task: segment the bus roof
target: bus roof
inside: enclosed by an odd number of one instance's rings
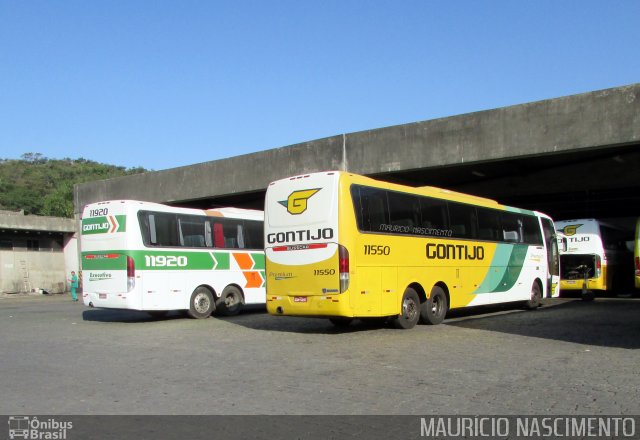
[[[271,185],[281,182],[303,179],[311,176],[315,176],[324,174],[328,176],[347,176],[356,183],[367,184],[382,187],[386,189],[409,192],[414,194],[440,198],[457,202],[483,206],[491,208],[507,210],[515,210],[519,212],[532,214],[543,217],[551,218],[545,214],[535,211],[513,207],[501,204],[495,200],[491,199],[432,186],[422,186],[416,187],[379,180],[374,178],[344,171],[333,170],[335,171],[328,171],[309,173],[288,177],[272,182]]]
[[[101,206],[119,204],[140,209],[156,210],[166,212],[177,212],[185,214],[202,215],[236,218],[245,218],[250,219],[261,220],[265,217],[263,211],[252,209],[247,209],[232,207],[225,207],[206,209],[202,209],[183,207],[172,206],[154,202],[123,199],[124,200],[110,200],[92,203],[85,206],[84,210],[97,208]]]

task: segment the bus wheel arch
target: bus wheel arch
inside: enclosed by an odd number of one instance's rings
[[[190,298],[188,314],[191,318],[198,319],[204,319],[209,317],[215,310],[215,305],[213,291],[211,288],[205,285],[199,285],[193,292]]]
[[[427,299],[426,293],[422,285],[417,282],[413,282],[406,288],[411,288],[417,292],[421,304],[425,302]]]
[[[444,319],[450,307],[449,292],[444,283],[436,283],[432,288],[428,299],[421,305],[420,312],[421,321],[426,324],[433,325],[440,324]]]
[[[223,316],[232,316],[238,314],[245,302],[244,292],[241,287],[235,284],[230,284],[225,287],[220,295],[220,297],[217,301],[216,306],[219,314]]]

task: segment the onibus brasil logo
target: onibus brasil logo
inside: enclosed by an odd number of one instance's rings
[[[9,430],[9,438],[12,440],[17,438],[28,439],[34,439],[42,440],[46,439],[53,440],[63,440],[67,439],[68,431],[73,428],[73,423],[69,421],[61,421],[51,418],[44,420],[40,420],[36,417],[24,416],[10,416],[8,420]]]
[[[322,189],[320,187],[315,189],[310,189],[295,191],[289,195],[287,200],[279,201],[277,202],[285,207],[289,213],[293,215],[297,215],[301,214],[307,210],[308,200],[310,198]]]

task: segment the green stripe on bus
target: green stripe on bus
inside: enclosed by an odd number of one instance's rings
[[[251,253],[250,255],[255,263],[253,268],[254,270],[258,270],[265,269],[265,257],[264,253]]]
[[[82,257],[82,268],[89,270],[126,270],[126,257],[130,256],[134,261],[136,269],[143,270],[230,270],[230,252],[215,252],[207,251],[195,252],[173,251],[137,251],[109,250],[96,252],[83,252]],[[251,255],[256,263],[255,269],[264,269],[264,255],[257,253]]]
[[[510,290],[515,284],[523,268],[528,250],[528,245],[514,245],[506,270],[497,288],[492,291],[495,292],[504,292]]]

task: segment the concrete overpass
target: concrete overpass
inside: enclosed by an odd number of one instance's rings
[[[450,117],[334,136],[270,150],[182,167],[78,185],[74,192],[76,214],[88,203],[111,199],[137,199],[193,207],[232,206],[262,208],[265,189],[270,181],[289,176],[316,171],[339,169],[411,185],[434,185],[496,199],[501,203],[544,211],[557,219],[587,217],[640,217],[640,83],[632,85]]]

